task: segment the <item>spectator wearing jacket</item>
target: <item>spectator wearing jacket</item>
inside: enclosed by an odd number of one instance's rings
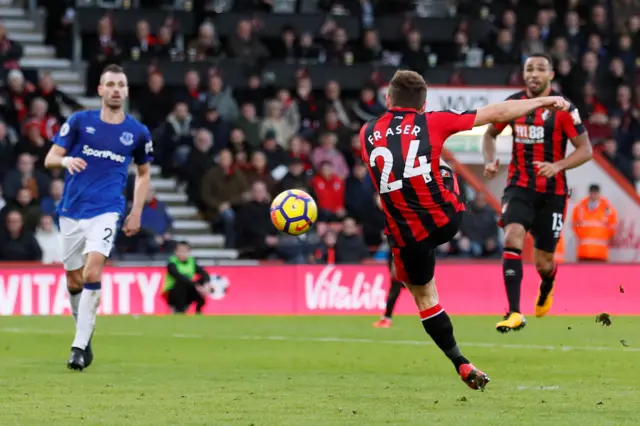
[[[320,166],[319,173],[312,178],[311,183],[312,189],[315,195],[319,211],[319,219],[322,221],[330,221],[341,220],[346,215],[345,202],[345,181],[334,173],[332,162],[325,161]]]
[[[577,244],[576,251],[577,260],[582,261],[597,261],[604,262],[608,260],[610,243],[615,234],[617,223],[617,213],[615,209],[607,199],[601,196],[600,187],[594,184],[589,187],[589,195],[579,202],[574,208],[572,215],[572,225]]]
[[[480,257],[495,254],[498,249],[498,228],[496,215],[492,208],[488,206],[485,195],[478,191],[473,201],[468,206],[464,216],[460,231],[461,235],[457,242],[459,251],[464,255],[468,255],[474,257]]]
[[[170,251],[173,243],[173,238],[171,232],[173,224],[173,220],[169,214],[166,205],[162,202],[158,200],[154,190],[150,189],[147,194],[147,198],[141,216],[141,236],[144,240],[144,245],[143,250],[150,254],[154,254],[160,251]]]

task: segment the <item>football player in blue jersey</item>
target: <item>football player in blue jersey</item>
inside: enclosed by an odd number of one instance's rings
[[[101,277],[104,265],[110,254],[126,204],[123,194],[127,179],[129,164],[133,158],[137,168],[133,206],[123,225],[123,231],[128,236],[136,234],[140,227],[141,214],[150,184],[150,165],[153,153],[153,145],[148,128],[123,111],[123,104],[128,95],[127,79],[121,67],[109,64],[101,75],[98,92],[102,100],[101,109],[76,112],[65,122],[54,139],[54,143],[45,160],[46,168],[66,168],[64,193],[58,208],[60,219],[60,230],[63,236],[63,262],[66,273],[71,309],[76,322],[76,331],[68,361],[68,368],[81,371],[92,363],[93,355],[90,342],[94,330],[101,293]]]

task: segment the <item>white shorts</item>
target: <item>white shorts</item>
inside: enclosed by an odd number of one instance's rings
[[[85,256],[91,252],[96,252],[100,253],[106,257],[109,257],[117,232],[117,226],[119,218],[119,213],[107,213],[88,219],[77,220],[64,217],[60,217],[60,231],[62,235],[63,262],[65,270],[70,271],[77,270],[83,267],[85,262]]]

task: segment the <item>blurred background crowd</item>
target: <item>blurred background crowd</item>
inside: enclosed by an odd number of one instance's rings
[[[640,90],[637,58],[640,54],[640,0],[475,0],[469,1],[331,0],[83,1],[82,8],[67,0],[39,3],[45,14],[45,43],[55,47],[56,57],[86,64],[85,96],[94,97],[101,69],[108,63],[123,64],[130,79],[130,109],[152,130],[159,176],[178,181],[175,191],[182,191],[212,232],[225,236],[222,244],[244,258],[307,262],[353,263],[387,255],[382,231],[385,223],[364,165],[360,161],[358,131],[362,124],[385,111],[382,89],[398,66],[422,73],[430,84],[522,86],[521,64],[529,53],[547,52],[555,59],[555,86],[577,105],[595,146],[640,191]],[[68,114],[87,106],[60,90],[51,74],[21,65],[25,47],[0,23],[0,223],[0,260],[26,260],[61,261],[55,208],[64,187],[59,172],[44,169],[43,160],[55,133]],[[451,244],[439,248],[442,256],[488,257],[500,253],[500,237],[495,212],[462,181],[469,206],[460,233]],[[170,207],[155,192],[150,194],[143,216],[143,233],[135,239],[119,238],[116,245],[117,256],[141,254],[158,257],[170,251],[176,233]],[[299,238],[277,234],[269,221],[269,201],[282,190],[294,188],[308,190],[316,199],[322,214],[314,231]]]

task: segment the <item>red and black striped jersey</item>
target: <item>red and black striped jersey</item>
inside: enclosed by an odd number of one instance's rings
[[[464,210],[464,205],[456,193],[452,191],[444,184],[440,164],[440,158],[445,140],[455,133],[473,128],[475,117],[475,111],[460,113],[450,111],[444,112],[420,113],[411,109],[394,109],[389,110],[380,117],[365,124],[360,133],[362,158],[367,166],[373,182],[380,195],[382,207],[386,218],[386,233],[392,246],[402,247],[428,237],[431,232],[447,224],[456,213]],[[455,179],[453,187],[458,188]]]
[[[580,119],[579,112],[572,103],[568,112],[559,111],[550,111],[541,107],[528,115],[519,118],[509,123],[498,123],[493,126],[500,131],[511,125],[513,136],[512,156],[508,174],[508,181],[507,186],[516,186],[531,189],[540,193],[549,193],[559,195],[567,194],[567,188],[566,175],[564,171],[551,178],[536,175],[535,162],[556,162],[565,158],[568,139],[582,135],[586,130]],[[510,100],[527,99],[527,93],[523,90],[506,99]],[[555,91],[551,91],[550,96],[563,96]]]

